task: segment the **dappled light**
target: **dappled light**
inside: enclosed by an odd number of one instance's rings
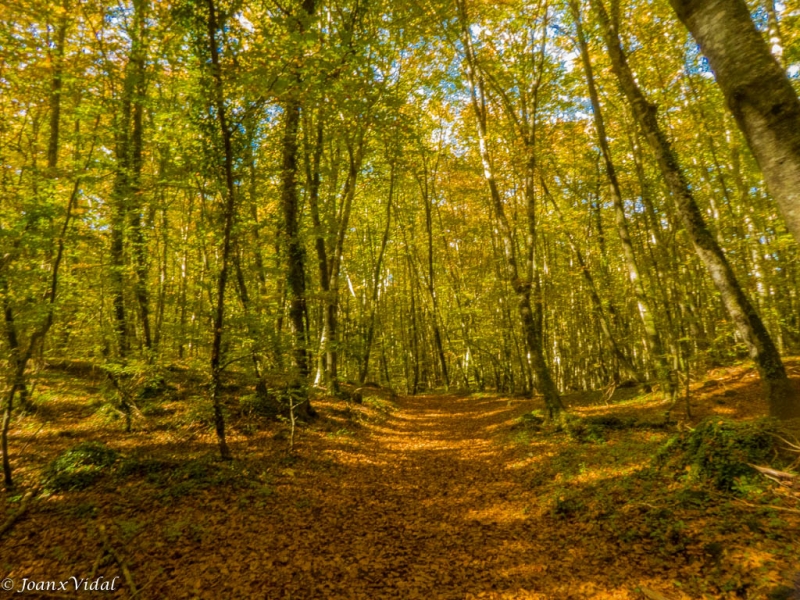
[[[174,599],[699,599],[800,600],[800,0],[7,0],[0,10],[0,597]]]

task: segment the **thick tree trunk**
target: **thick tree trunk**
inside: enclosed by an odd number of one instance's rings
[[[662,175],[675,202],[677,211],[697,253],[705,265],[737,330],[747,345],[749,354],[757,366],[769,400],[771,414],[782,419],[800,415],[800,399],[787,374],[778,352],[761,319],[737,280],[733,271],[720,247],[708,228],[693,195],[673,149],[658,123],[656,107],[647,101],[635,80],[623,52],[617,32],[613,29],[601,1],[592,0],[612,64],[612,68],[631,106],[634,115],[657,159]]]
[[[297,140],[300,117],[300,106],[297,100],[292,99],[285,104],[284,109],[285,120],[282,147],[283,162],[282,166],[281,199],[285,240],[287,267],[286,281],[290,299],[289,316],[294,336],[293,351],[294,361],[300,380],[298,386],[304,388],[308,384],[309,370],[305,322],[306,308],[305,257],[299,234],[299,211],[296,178],[298,166],[297,154],[298,148]]]
[[[299,231],[299,200],[297,188],[298,156],[298,136],[301,114],[300,91],[301,73],[297,71],[293,74],[297,84],[296,89],[291,89],[284,105],[284,130],[282,142],[281,203],[282,208],[287,270],[286,282],[290,301],[289,316],[294,335],[293,352],[294,362],[299,381],[295,382],[293,394],[300,414],[306,417],[312,417],[316,414],[310,402],[307,389],[310,371],[307,343],[306,321],[307,317],[305,265],[305,254]],[[303,0],[302,10],[308,18],[314,14],[316,7],[316,0]],[[300,34],[305,29],[302,20],[297,20]]]
[[[714,71],[719,86],[763,173],[767,187],[776,200],[784,216],[788,228],[796,240],[800,243],[800,101],[785,73],[754,24],[744,0],[669,0],[678,16],[696,39]]]

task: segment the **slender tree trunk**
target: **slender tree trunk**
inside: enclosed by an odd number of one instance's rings
[[[225,307],[225,296],[232,242],[232,232],[235,215],[235,190],[233,156],[230,127],[227,122],[227,118],[217,36],[218,24],[214,0],[208,0],[208,36],[212,75],[214,81],[213,94],[213,101],[219,127],[223,142],[225,182],[225,193],[223,207],[223,241],[220,259],[221,263],[217,281],[216,297],[213,318],[213,337],[210,363],[212,379],[211,388],[211,396],[214,413],[215,426],[221,457],[230,460],[232,456],[226,441],[225,428],[225,421],[220,398],[222,365],[222,343]]]
[[[391,215],[395,178],[395,162],[391,161],[390,172],[389,191],[386,209],[386,222],[381,242],[379,253],[377,258],[373,275],[373,282],[372,291],[370,299],[370,311],[368,320],[364,354],[359,377],[359,382],[362,386],[368,377],[370,356],[374,335],[378,298],[381,282],[382,266],[386,248],[389,240],[391,220]]]
[[[341,214],[333,253],[330,258],[328,279],[330,286],[330,291],[327,297],[328,301],[325,314],[325,326],[327,333],[327,354],[326,366],[331,387],[335,393],[339,393],[338,372],[338,318],[340,273],[343,256],[345,236],[349,226],[349,221],[356,189],[356,185],[363,158],[364,131],[357,133],[356,147],[348,140],[349,167],[342,198]]]
[[[574,21],[588,90],[592,107],[595,127],[613,202],[617,232],[623,251],[623,258],[627,267],[628,277],[636,297],[639,313],[645,332],[651,354],[657,365],[659,379],[668,391],[671,400],[677,392],[665,354],[661,336],[658,331],[650,301],[644,287],[630,234],[619,182],[608,142],[603,114],[596,85],[588,47],[581,22],[580,9],[576,0],[570,0],[570,6]]]
[[[316,134],[313,149],[309,143],[305,151],[306,163],[306,177],[309,191],[308,196],[311,215],[314,228],[315,246],[321,290],[325,301],[324,306],[323,325],[320,337],[320,350],[318,356],[318,370],[315,383],[317,385],[324,375],[327,385],[331,386],[333,391],[337,392],[338,383],[331,377],[326,351],[330,344],[328,324],[329,324],[331,303],[329,297],[331,293],[329,262],[327,250],[325,231],[321,221],[319,207],[320,171],[320,163],[323,150],[324,132],[323,117],[320,113],[317,120]],[[307,121],[305,129],[306,136],[311,127],[311,123]]]
[[[146,14],[148,7],[147,0],[137,0],[134,4],[134,23],[131,44],[131,55],[126,70],[126,78],[130,78],[130,84],[126,84],[126,93],[129,93],[131,127],[130,140],[130,169],[128,193],[124,209],[127,214],[130,231],[130,247],[134,273],[136,278],[133,291],[137,302],[142,329],[144,346],[148,354],[148,360],[153,359],[149,354],[153,347],[150,318],[150,306],[147,282],[147,245],[142,226],[142,203],[141,177],[143,162],[143,138],[144,132],[143,115],[146,90],[145,72],[146,56]]]
[[[634,115],[658,161],[662,175],[675,202],[677,211],[698,254],[705,265],[737,330],[747,345],[749,354],[758,368],[770,405],[770,414],[780,418],[800,417],[800,399],[787,374],[778,352],[761,319],[737,280],[724,254],[708,228],[690,189],[673,148],[658,124],[656,107],[647,101],[635,80],[623,52],[617,32],[611,27],[608,17],[600,0],[592,0],[612,64],[612,68],[632,108]]]
[[[742,0],[669,0],[678,16],[696,39],[709,62],[728,105],[745,137],[763,173],[767,187],[775,198],[785,218],[788,229],[800,243],[800,101],[785,72],[752,21],[746,2]]]
[[[602,332],[609,348],[619,368],[625,377],[638,382],[642,379],[635,369],[630,361],[621,350],[612,332],[611,326],[592,274],[589,270],[584,257],[572,235],[566,228],[565,220],[555,200],[545,187],[545,194],[550,200],[557,214],[566,238],[578,262],[580,270],[588,289],[590,298],[598,318]]]
[[[8,434],[13,413],[14,396],[19,390],[21,405],[28,406],[28,393],[25,373],[28,363],[36,351],[38,346],[43,343],[49,330],[53,325],[55,305],[59,281],[59,273],[64,253],[66,235],[71,221],[73,208],[77,199],[80,179],[76,179],[69,197],[62,226],[56,239],[56,252],[52,259],[49,285],[43,299],[46,306],[46,311],[43,319],[37,328],[32,331],[27,346],[23,348],[19,338],[10,299],[10,292],[6,273],[7,263],[12,258],[7,255],[0,267],[0,282],[2,286],[4,319],[8,344],[11,352],[11,365],[12,369],[11,384],[3,408],[3,418],[0,433],[0,439],[5,487],[10,490],[13,486],[13,481],[8,448]],[[60,129],[60,113],[62,85],[64,46],[68,24],[66,11],[60,22],[57,35],[56,58],[51,84],[50,108],[51,110],[47,173],[48,177],[55,179],[57,173]],[[94,141],[88,153],[87,165],[91,158],[94,146]]]
[[[477,71],[467,24],[463,0],[459,5],[466,64],[472,104],[476,117],[478,128],[479,148],[485,179],[489,188],[492,205],[498,225],[506,266],[507,276],[516,295],[527,347],[535,376],[538,389],[542,393],[551,418],[556,417],[564,408],[554,380],[545,359],[543,345],[543,337],[532,308],[531,297],[532,282],[520,278],[516,248],[511,227],[505,212],[502,198],[495,180],[487,143],[487,113],[482,81]]]
[[[423,196],[423,200],[427,238],[427,290],[431,299],[432,313],[432,325],[434,336],[434,342],[442,373],[443,379],[446,389],[450,386],[447,362],[444,351],[439,323],[439,316],[438,301],[436,293],[434,263],[432,217],[433,187],[436,175],[435,167],[429,175],[427,159],[423,157],[424,167],[422,176],[418,182]]]

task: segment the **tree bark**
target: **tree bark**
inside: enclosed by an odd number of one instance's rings
[[[131,170],[128,213],[131,236],[131,251],[136,279],[134,286],[134,294],[137,301],[142,328],[144,346],[148,353],[153,349],[150,318],[150,306],[147,282],[147,247],[142,224],[142,201],[141,178],[143,162],[143,137],[144,133],[143,118],[144,102],[146,91],[145,70],[146,58],[145,35],[147,4],[145,0],[135,1],[134,29],[132,37],[131,57],[128,66],[132,80],[132,108],[131,155],[130,164]]]
[[[233,168],[233,153],[231,141],[231,131],[228,124],[224,99],[224,89],[221,70],[217,37],[218,25],[214,0],[208,0],[208,35],[212,75],[214,81],[213,94],[213,102],[223,143],[224,156],[225,192],[223,207],[223,239],[220,269],[217,280],[216,298],[213,316],[213,337],[210,363],[212,380],[211,385],[211,397],[214,413],[214,419],[220,454],[223,459],[231,459],[232,455],[226,441],[224,416],[220,399],[222,363],[222,343],[225,307],[225,295],[232,242],[232,230],[235,217],[235,186]]]
[[[669,0],[678,16],[696,39],[714,72],[719,86],[763,173],[766,185],[783,213],[788,228],[796,240],[800,243],[800,102],[785,72],[754,25],[745,0]]]
[[[628,273],[628,278],[634,291],[640,316],[651,355],[657,366],[658,378],[664,385],[671,399],[676,395],[677,388],[666,359],[662,338],[657,328],[650,300],[645,290],[630,234],[620,186],[607,137],[604,119],[595,80],[587,42],[582,26],[579,6],[575,0],[570,0],[570,7],[575,23],[577,37],[591,103],[595,127],[613,202],[616,228],[623,251],[623,257]]]
[[[299,230],[299,201],[297,187],[298,157],[298,135],[301,113],[300,91],[301,75],[299,68],[295,67],[294,77],[296,85],[289,90],[287,99],[284,104],[284,130],[282,144],[281,201],[286,252],[287,270],[286,282],[290,299],[289,316],[294,335],[293,352],[294,361],[299,380],[292,384],[296,405],[300,414],[306,417],[314,416],[315,412],[310,402],[307,389],[310,371],[309,359],[307,350],[305,254]],[[304,14],[297,21],[298,34],[305,30],[303,18],[312,17],[316,9],[316,0],[304,0],[301,9]]]
[[[613,29],[601,0],[592,0],[615,75],[631,106],[634,115],[657,159],[661,173],[676,205],[676,209],[697,253],[705,265],[737,330],[747,345],[749,354],[758,368],[770,406],[770,414],[779,418],[789,418],[800,415],[800,397],[789,379],[776,347],[757,312],[740,285],[724,254],[706,224],[671,145],[658,123],[656,107],[648,102],[635,80],[624,53],[617,32]]]
[[[282,146],[283,162],[282,166],[281,199],[285,240],[287,267],[286,283],[290,297],[289,316],[294,336],[293,347],[294,362],[300,381],[296,386],[304,387],[308,384],[309,371],[305,322],[306,306],[305,257],[303,247],[299,235],[298,195],[296,186],[297,162],[297,140],[300,111],[299,101],[292,99],[284,105],[285,122]]]

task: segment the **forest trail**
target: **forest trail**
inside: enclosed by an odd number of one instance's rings
[[[520,417],[541,406],[541,401],[482,394],[421,395],[390,400],[381,393],[357,405],[329,397],[315,401],[320,418],[298,430],[294,455],[289,453],[288,425],[242,417],[232,421],[230,436],[234,462],[219,461],[212,429],[187,420],[191,414],[184,399],[166,400],[146,427],[126,435],[108,426],[101,413],[74,411],[74,397],[65,392],[54,396],[53,410],[33,418],[26,431],[36,431],[35,419],[52,419],[30,463],[42,467],[78,440],[107,440],[120,455],[112,470],[88,487],[43,496],[0,546],[0,564],[12,580],[61,580],[89,575],[98,559],[98,526],[103,525],[134,576],[140,600],[307,599],[527,599],[642,598],[643,585],[673,600],[703,597],[732,599],[736,589],[755,589],[746,597],[761,598],[761,591],[796,577],[795,537],[800,517],[741,506],[709,491],[683,488],[665,474],[653,475],[652,458],[672,435],[654,424],[665,408],[659,397],[639,397],[631,390],[610,407],[589,396],[568,396],[574,414],[636,418],[637,427],[605,430],[600,439],[579,439],[521,423]],[[724,385],[698,386],[695,410],[703,416],[743,415],[766,410],[753,373],[739,369],[719,376]],[[109,579],[122,574],[115,564],[106,564],[97,572]],[[121,588],[109,598],[128,598],[128,589]]]
[[[529,469],[521,468],[545,457],[528,454],[520,458],[520,448],[498,442],[498,431],[507,428],[524,407],[531,408],[530,401],[450,395],[403,397],[399,409],[374,429],[370,438],[355,445],[325,450],[340,465],[346,465],[346,474],[338,470],[321,488],[319,478],[305,484],[292,482],[296,493],[302,488],[312,504],[313,518],[299,519],[293,547],[279,555],[266,585],[276,591],[266,597],[318,598],[584,598],[608,588],[608,568],[602,565],[606,553],[580,537],[579,527],[565,523],[560,526],[536,509]],[[290,556],[294,553],[309,557],[306,574]],[[618,592],[596,597],[629,597],[630,580]],[[590,564],[600,583],[583,579]],[[616,576],[624,581],[627,569],[614,569]]]

